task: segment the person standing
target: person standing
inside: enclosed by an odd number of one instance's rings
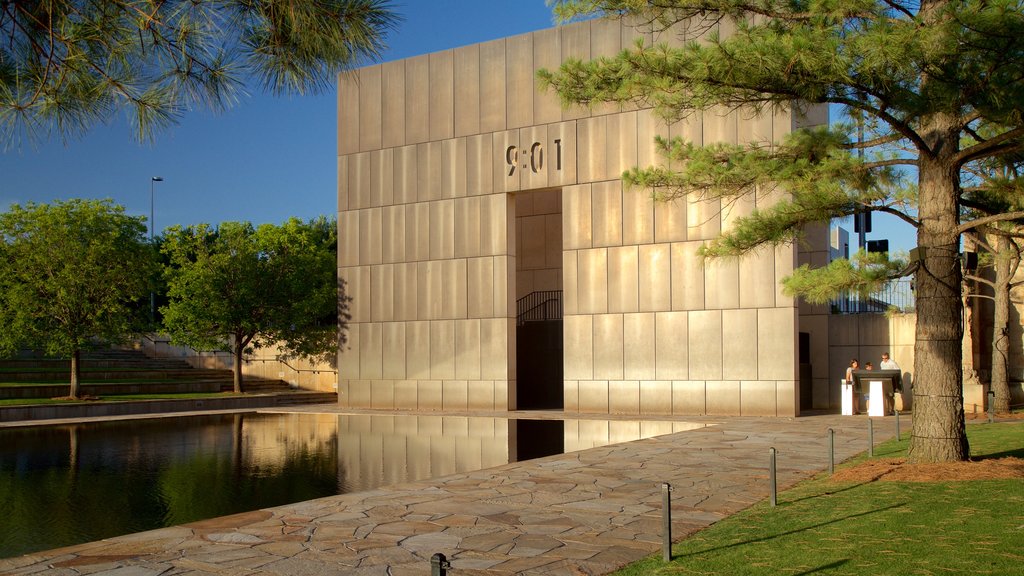
[[[845,380],[846,384],[851,386],[852,394],[852,413],[855,415],[859,413],[859,399],[860,395],[856,389],[856,381],[853,374],[855,370],[859,369],[859,362],[855,357],[851,361],[849,366],[846,370]]]
[[[896,361],[891,358],[888,352],[884,352],[881,357],[879,368],[883,370],[900,370],[900,368]]]

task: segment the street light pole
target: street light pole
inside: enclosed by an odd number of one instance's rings
[[[149,232],[151,247],[154,239],[154,208],[155,186],[155,182],[161,182],[165,179],[159,176],[153,176],[151,179],[151,208],[149,224]],[[150,318],[151,328],[155,321],[155,293],[151,290],[150,297]]]

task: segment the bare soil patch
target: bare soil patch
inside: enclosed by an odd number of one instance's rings
[[[884,481],[920,482],[961,481],[995,479],[1024,479],[1024,459],[1013,457],[1004,457],[972,461],[948,463],[908,464],[904,458],[872,460],[852,467],[837,471],[831,478],[834,482],[861,482]]]

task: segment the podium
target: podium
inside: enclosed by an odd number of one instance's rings
[[[868,399],[868,415],[874,417],[882,417],[892,413],[894,390],[899,387],[901,374],[899,370],[856,370],[853,374],[856,382],[860,384],[860,389],[866,392]]]
[[[841,415],[854,415],[854,404],[855,400],[854,389],[854,385],[846,382],[844,378],[841,382]]]

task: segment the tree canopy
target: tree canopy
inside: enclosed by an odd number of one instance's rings
[[[305,2],[286,0],[60,0],[50,1],[0,0],[0,141],[7,146],[24,134],[36,138],[41,130],[66,137],[79,134],[125,110],[138,139],[151,139],[154,130],[175,122],[185,112],[197,106],[220,111],[237,101],[248,81],[276,94],[298,94],[332,87],[337,73],[380,55],[386,34],[399,22],[387,0],[321,0]]]
[[[653,107],[666,119],[676,119],[714,107],[800,111],[810,103],[840,108],[847,122],[794,132],[781,141],[701,147],[676,139],[659,141],[668,167],[640,167],[623,175],[628,183],[654,188],[658,197],[691,194],[727,198],[779,189],[786,192],[777,204],[753,212],[704,248],[706,257],[739,256],[764,245],[795,241],[806,225],[871,209],[894,214],[916,228],[918,248],[910,265],[881,259],[862,267],[841,263],[823,269],[799,268],[787,284],[790,291],[818,301],[841,289],[868,287],[902,273],[915,275],[917,318],[915,353],[914,430],[910,458],[915,461],[963,460],[969,455],[963,419],[961,350],[962,324],[960,236],[967,231],[1024,217],[1019,207],[1024,185],[1011,173],[980,181],[969,176],[976,167],[1024,151],[1024,8],[1020,1],[776,0],[557,0],[552,3],[561,19],[593,16],[622,17],[676,37],[674,43],[639,43],[615,56],[591,61],[568,60],[558,71],[540,73],[566,103],[623,102]]]
[[[164,272],[168,287],[169,304],[161,309],[165,328],[172,340],[203,350],[223,350],[233,353],[235,392],[242,392],[242,361],[245,354],[255,349],[277,344],[285,355],[324,360],[333,358],[344,339],[344,329],[347,318],[347,301],[337,278],[337,235],[335,222],[322,218],[306,222],[293,218],[281,225],[266,224],[256,227],[246,222],[226,222],[214,227],[204,224],[187,227],[175,226],[167,229],[162,249],[171,262]]]
[[[12,353],[24,348],[41,350],[50,355],[71,358],[71,397],[77,397],[80,371],[79,351],[106,343],[122,341],[142,328],[144,320],[144,303],[156,271],[154,254],[145,238],[145,219],[126,215],[123,208],[107,200],[70,200],[51,204],[12,205],[7,212],[0,214],[0,327],[0,353]]]

